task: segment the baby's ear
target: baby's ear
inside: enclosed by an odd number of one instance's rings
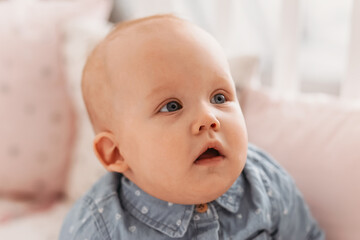
[[[121,155],[118,146],[115,136],[111,133],[107,132],[101,132],[96,135],[94,140],[93,143],[94,150],[97,157],[104,167],[109,171],[122,173],[128,170],[129,166],[125,163],[124,159]]]

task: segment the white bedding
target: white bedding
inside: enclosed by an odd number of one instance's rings
[[[22,239],[31,240],[54,240],[58,239],[58,236],[63,219],[68,211],[71,205],[71,203],[63,201],[55,204],[49,209],[18,218],[16,218],[10,221],[0,225],[0,239],[5,240],[18,240]]]

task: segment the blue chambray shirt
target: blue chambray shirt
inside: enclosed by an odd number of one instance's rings
[[[324,233],[319,228],[291,177],[273,160],[255,146],[249,145],[247,161],[243,171],[239,177],[228,191],[217,199],[209,203],[207,211],[201,213],[197,211],[194,205],[183,205],[167,202],[154,198],[143,191],[121,174],[117,173],[108,173],[95,184],[88,193],[75,204],[68,214],[63,224],[59,240],[115,240],[148,239],[152,240],[181,239],[213,240],[218,239],[255,239],[302,240],[325,239]]]

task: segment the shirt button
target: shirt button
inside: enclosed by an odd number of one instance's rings
[[[200,204],[196,205],[195,210],[199,213],[203,213],[207,211],[208,207],[207,203],[203,203],[205,204]]]

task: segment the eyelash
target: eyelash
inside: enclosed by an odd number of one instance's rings
[[[177,101],[173,100],[173,101],[168,102],[161,107],[159,111],[160,112],[174,112],[179,110],[182,109],[182,104]],[[214,104],[223,104],[228,101],[227,97],[223,94],[222,93],[218,93],[214,95],[213,96],[210,100],[211,103]],[[215,102],[218,100],[219,101],[224,101],[220,103]],[[170,110],[167,108],[171,108]]]

